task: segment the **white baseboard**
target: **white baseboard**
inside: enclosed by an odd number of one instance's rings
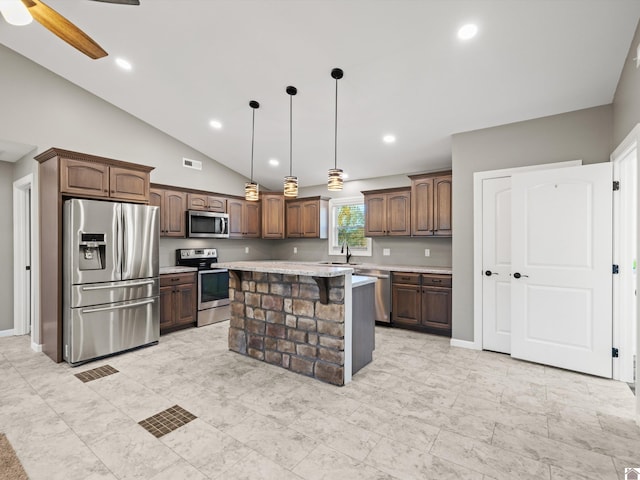
[[[38,344],[34,342],[31,342],[31,349],[35,352],[41,353],[42,351],[42,344]]]
[[[10,329],[6,330],[0,331],[0,337],[3,337],[14,336],[14,329]]]
[[[451,346],[456,347],[471,349],[477,350],[481,350],[481,346],[475,342],[473,341],[468,341],[457,339],[451,338],[450,343]]]

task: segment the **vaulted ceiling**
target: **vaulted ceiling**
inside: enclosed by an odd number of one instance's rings
[[[322,184],[334,162],[334,122],[335,82],[329,74],[334,66],[344,69],[344,77],[339,83],[337,161],[352,179],[427,171],[451,166],[450,134],[611,103],[640,13],[639,0],[141,0],[141,6],[116,5],[85,0],[46,0],[47,4],[83,29],[110,54],[104,58],[92,61],[36,23],[21,27],[11,26],[0,19],[0,42],[30,59],[240,173],[249,176],[251,144],[251,99],[261,102],[256,114],[254,179],[268,188],[278,189],[289,170],[289,98],[284,89],[291,84],[299,90],[293,101],[293,174],[299,177],[301,186]],[[457,31],[466,22],[478,25],[477,37],[463,42],[457,38]],[[131,72],[120,69],[114,62],[119,56],[132,64]],[[396,143],[385,144],[382,137],[393,133]],[[210,126],[211,119],[221,123],[219,130]],[[270,166],[269,159],[279,160],[279,166]]]

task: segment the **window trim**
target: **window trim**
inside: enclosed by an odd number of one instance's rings
[[[359,196],[330,199],[328,209],[329,222],[328,235],[328,255],[345,255],[345,252],[340,252],[342,245],[337,244],[336,215],[333,214],[335,209],[345,205],[364,204],[364,195],[359,195]],[[366,248],[362,249],[350,249],[350,254],[353,256],[372,256],[372,239],[366,236]]]

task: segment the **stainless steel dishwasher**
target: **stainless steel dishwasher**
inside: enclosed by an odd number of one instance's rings
[[[390,272],[385,270],[373,269],[354,267],[354,274],[372,277],[377,279],[375,286],[375,320],[378,322],[389,324],[391,323],[391,317],[390,313],[391,307],[391,283]]]

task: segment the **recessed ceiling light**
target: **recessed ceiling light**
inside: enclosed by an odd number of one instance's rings
[[[276,158],[273,158],[269,159],[269,165],[275,167],[279,165],[279,160],[275,159]]]
[[[222,128],[222,124],[220,121],[216,120],[211,120],[209,123],[210,126],[215,129],[220,129]]]
[[[468,40],[476,36],[478,29],[477,25],[473,24],[466,24],[461,27],[458,31],[458,38],[462,40]]]
[[[383,137],[383,142],[387,143],[388,144],[394,143],[396,141],[396,137],[394,135],[388,134],[384,136]]]
[[[128,61],[120,57],[119,57],[115,59],[116,64],[121,68],[128,71],[132,70],[132,64]]]

